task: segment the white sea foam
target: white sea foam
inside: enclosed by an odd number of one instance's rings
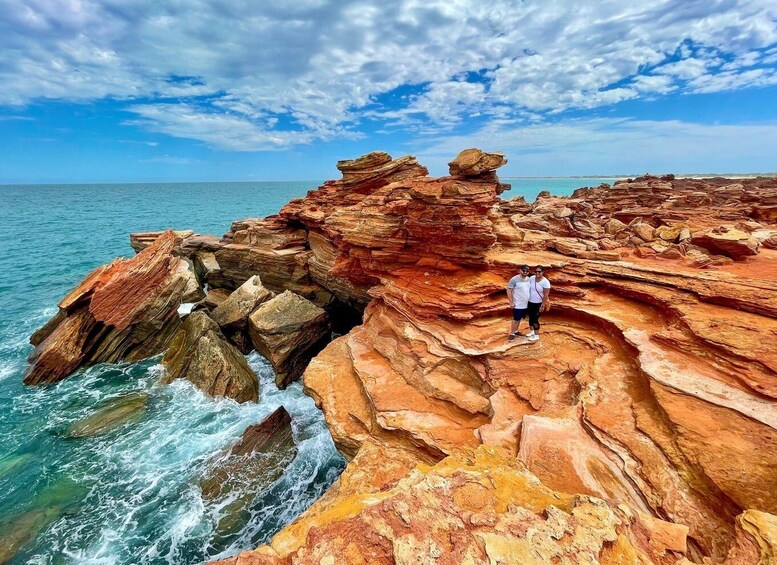
[[[120,431],[77,441],[60,470],[79,483],[91,486],[78,513],[61,517],[35,544],[52,548],[54,552],[40,557],[47,564],[56,554],[74,562],[92,564],[129,562],[152,563],[180,563],[227,556],[267,541],[272,534],[307,508],[338,475],[342,465],[319,411],[298,382],[281,391],[275,387],[272,367],[255,352],[247,359],[259,377],[261,386],[260,402],[239,404],[230,399],[211,399],[187,381],[177,381],[168,386],[157,385],[160,366],[153,360],[137,365],[95,366],[57,385],[25,397],[23,411],[46,401],[52,405],[44,428],[55,435],[66,426],[93,412],[95,404],[134,390],[145,390],[150,396],[146,415],[141,421],[125,425]],[[249,425],[263,420],[282,404],[291,415],[298,454],[278,481],[256,494],[247,526],[213,546],[212,541],[223,511],[241,491],[234,491],[233,498],[204,503],[197,482],[214,455],[234,442]],[[255,485],[243,484],[240,488],[254,489]]]

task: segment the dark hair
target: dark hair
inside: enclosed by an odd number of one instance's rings
[[[528,270],[531,268],[528,265],[524,264],[525,265],[521,265],[520,270]]]
[[[535,270],[538,269],[542,270],[544,273],[544,267],[541,265],[536,265],[535,268]]]

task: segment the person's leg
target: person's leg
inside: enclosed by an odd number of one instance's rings
[[[513,308],[513,319],[511,323],[510,335],[508,336],[508,340],[512,341],[515,337],[521,335],[519,331],[520,327],[520,323],[522,319],[525,315],[526,309],[517,309]]]
[[[535,339],[539,339],[539,319],[540,315],[541,303],[529,303],[528,307],[528,311],[530,331],[528,337]]]

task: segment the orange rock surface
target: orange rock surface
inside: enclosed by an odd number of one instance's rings
[[[560,499],[594,505],[603,529],[582,554],[570,554],[565,534],[536,539],[534,558],[543,563],[562,558],[618,563],[724,560],[753,564],[770,550],[768,528],[777,507],[777,253],[770,246],[777,231],[777,180],[642,178],[579,191],[567,199],[542,195],[533,203],[499,198],[505,187],[487,165],[499,166],[505,159],[464,152],[449,177],[431,178],[412,156],[394,160],[381,153],[338,164],[344,179],[328,182],[259,224],[274,233],[245,244],[259,254],[280,250],[278,242],[294,229],[296,271],[278,290],[311,281],[343,302],[367,305],[362,324],[329,344],[310,364],[304,376],[305,391],[321,406],[337,446],[351,461],[339,485],[264,548],[240,555],[239,563],[415,562],[436,554],[458,556],[450,562],[494,562],[527,549],[518,531],[544,531],[552,521],[574,538],[574,504],[558,502],[551,513],[526,504],[537,492],[530,481],[467,487],[483,506],[476,512],[454,494],[466,484],[483,484],[466,473],[532,473]],[[538,343],[507,342],[510,314],[504,288],[521,263],[543,264],[553,285],[551,311],[543,316],[542,338]],[[361,492],[343,484],[390,464],[398,452],[402,462],[383,486]],[[513,497],[511,511],[495,502]],[[465,469],[473,456],[479,470]],[[404,505],[412,509],[403,523]]]
[[[173,255],[177,234],[168,230],[132,259],[118,259],[93,271],[59,303],[59,313],[32,336],[31,341],[36,347],[30,356],[30,366],[25,375],[24,384],[43,384],[52,383],[67,377],[80,367],[103,362],[113,363],[124,360],[133,361],[157,354],[165,350],[173,334],[180,324],[177,308],[183,302],[196,300],[204,296],[185,260]]]

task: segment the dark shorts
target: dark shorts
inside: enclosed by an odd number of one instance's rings
[[[513,308],[513,317],[514,321],[519,321],[525,317],[527,312],[527,308]]]
[[[536,330],[540,329],[539,328],[539,320],[541,311],[542,303],[535,303],[529,302],[527,309],[529,320],[529,325]]]

